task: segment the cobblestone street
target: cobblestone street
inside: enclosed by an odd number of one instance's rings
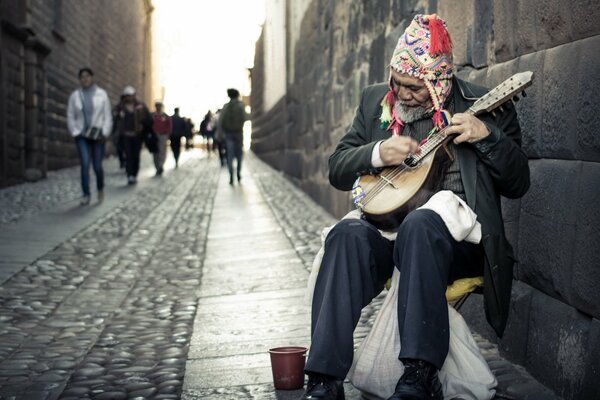
[[[336,220],[277,172],[247,152],[241,185],[230,186],[215,157],[197,149],[183,154],[181,167],[174,171],[169,163],[164,177],[154,179],[150,159],[145,154],[138,186],[127,187],[114,159],[107,160],[106,201],[83,208],[77,205],[79,194],[78,167],[55,172],[43,181],[0,190],[0,399],[298,399],[302,391],[274,391],[268,348],[289,345],[309,346],[310,324],[309,307],[303,298],[312,261],[320,245],[320,231]],[[502,359],[494,345],[474,335],[499,382],[497,399],[558,399],[520,368]],[[385,294],[381,294],[364,312],[355,335],[357,344],[366,335]],[[347,399],[359,399],[361,395],[346,382]]]

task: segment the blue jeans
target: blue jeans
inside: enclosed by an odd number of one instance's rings
[[[237,176],[239,182],[241,175],[241,170],[243,154],[243,137],[241,133],[239,134],[225,134],[226,147],[227,163],[230,176],[230,181],[233,181],[234,175],[233,160],[236,159],[237,161]]]
[[[104,184],[104,178],[102,166],[102,162],[104,154],[105,145],[104,141],[94,141],[78,136],[74,138],[75,140],[80,159],[81,169],[81,183],[84,196],[90,196],[89,177],[90,160],[92,163],[96,177],[97,189],[99,191],[103,190]]]

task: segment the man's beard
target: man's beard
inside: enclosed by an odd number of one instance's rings
[[[394,105],[395,109],[396,115],[399,118],[405,123],[411,123],[418,120],[422,119],[428,116],[432,115],[431,109],[427,109],[420,106],[416,106],[412,107],[408,106],[397,100]]]

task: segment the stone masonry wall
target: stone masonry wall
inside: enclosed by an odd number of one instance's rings
[[[502,200],[507,233],[519,261],[515,269],[512,311],[504,338],[497,339],[485,321],[481,296],[472,296],[462,311],[473,329],[498,342],[505,356],[524,366],[543,383],[566,399],[600,399],[600,310],[600,211],[600,123],[596,115],[599,109],[600,77],[597,72],[600,61],[600,11],[593,1],[564,2],[535,0],[359,1],[313,0],[305,13],[295,48],[295,74],[284,98],[269,111],[261,108],[260,93],[265,89],[259,69],[261,41],[257,42],[257,60],[253,77],[253,133],[252,148],[261,158],[282,171],[318,202],[339,217],[352,208],[349,195],[335,190],[327,182],[327,159],[353,119],[362,88],[387,77],[386,66],[398,38],[416,12],[437,13],[447,20],[453,38],[455,61],[463,78],[491,87],[517,72],[531,69],[535,73],[534,84],[517,106],[523,131],[523,147],[530,158],[532,187],[521,200]]]
[[[151,2],[147,0],[124,1],[116,0],[91,1],[63,0],[0,0],[0,102],[0,187],[19,182],[25,179],[34,180],[45,176],[46,171],[76,164],[79,160],[74,143],[66,128],[66,108],[69,95],[78,85],[77,71],[87,65],[94,71],[96,83],[107,91],[113,104],[117,101],[122,90],[126,85],[132,85],[137,89],[138,97],[146,101],[151,98],[150,87],[150,52]]]

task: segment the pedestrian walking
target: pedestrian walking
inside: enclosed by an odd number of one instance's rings
[[[126,86],[123,91],[123,100],[117,109],[116,122],[118,131],[123,137],[126,161],[126,166],[127,184],[136,184],[140,163],[140,156],[142,141],[142,137],[145,132],[151,129],[152,120],[148,108],[144,103],[137,100],[135,89],[131,86]]]
[[[171,118],[172,120],[172,132],[170,136],[170,146],[174,156],[175,160],[175,168],[178,168],[178,164],[181,148],[181,138],[185,136],[187,125],[184,119],[179,115],[180,109],[175,107],[174,112]]]
[[[218,109],[214,116],[213,120],[214,122],[213,126],[214,136],[214,144],[216,144],[217,150],[219,156],[219,160],[221,167],[225,167],[227,164],[227,159],[225,139],[221,129],[219,125],[220,115],[223,109]]]
[[[215,150],[214,135],[214,121],[213,116],[210,110],[206,114],[200,124],[199,130],[201,135],[206,141],[206,148],[209,155]]]
[[[86,67],[79,70],[78,75],[81,87],[74,91],[69,98],[67,110],[67,124],[70,134],[74,137],[80,160],[81,172],[81,184],[83,195],[80,205],[88,205],[91,198],[89,180],[89,169],[91,161],[96,178],[96,184],[99,203],[103,200],[104,177],[102,164],[105,148],[105,139],[110,135],[112,126],[112,118],[110,101],[106,92],[95,84],[93,71]]]
[[[157,137],[158,143],[157,142],[158,150],[153,156],[156,170],[156,175],[159,176],[163,174],[163,168],[166,157],[166,144],[168,139],[172,132],[172,122],[171,117],[166,114],[163,110],[163,105],[161,101],[155,101],[155,112],[151,114],[153,123],[152,128]]]
[[[227,89],[227,95],[231,100],[223,106],[219,122],[219,127],[222,131],[225,140],[227,153],[227,163],[230,176],[230,185],[234,185],[234,176],[233,161],[236,160],[237,174],[238,184],[241,180],[241,174],[243,151],[243,127],[244,123],[249,117],[245,110],[245,104],[239,98],[240,94],[238,90],[234,89]]]
[[[184,119],[186,123],[186,136],[185,134],[186,141],[186,145],[185,143],[186,150],[192,149],[194,146],[194,134],[195,136],[194,128],[194,124],[191,118],[184,118]]]

